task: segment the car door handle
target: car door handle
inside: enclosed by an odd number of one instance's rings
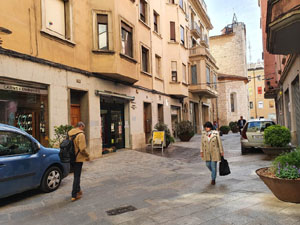
[[[4,164],[0,164],[0,168],[1,167],[7,166]]]

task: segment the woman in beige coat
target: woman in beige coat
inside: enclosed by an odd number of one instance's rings
[[[202,144],[200,152],[201,156],[204,161],[206,161],[206,165],[211,172],[211,180],[212,178],[211,184],[215,186],[215,182],[217,174],[217,162],[221,160],[221,156],[224,156],[224,152],[222,144],[219,133],[218,131],[212,130],[213,126],[211,122],[206,122],[204,126],[205,130],[205,131],[202,136],[201,140]]]

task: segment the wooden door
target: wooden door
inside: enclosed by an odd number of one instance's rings
[[[71,124],[74,128],[76,126],[79,121],[81,121],[80,106],[79,104],[71,104]]]

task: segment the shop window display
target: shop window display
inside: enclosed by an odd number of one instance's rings
[[[47,95],[43,95],[28,93],[9,91],[0,90],[0,123],[6,124],[17,127],[25,131],[41,142],[44,145],[48,145],[48,126],[47,128],[48,120],[48,102]]]

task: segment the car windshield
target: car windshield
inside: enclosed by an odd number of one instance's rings
[[[275,125],[275,123],[271,121],[252,121],[254,122],[249,122],[248,125],[247,132],[253,132],[262,131],[266,128],[270,126]]]

